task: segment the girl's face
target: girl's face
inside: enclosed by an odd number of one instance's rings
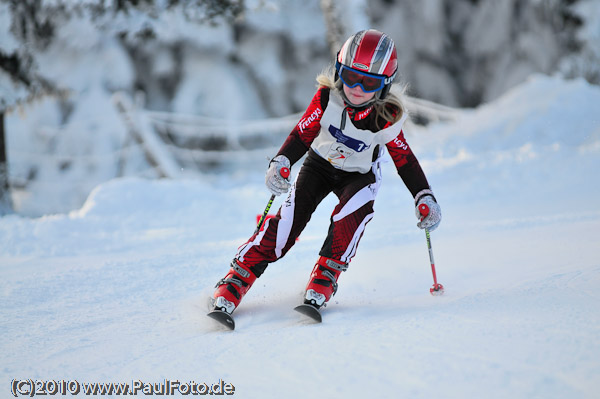
[[[360,105],[370,100],[375,96],[375,92],[365,93],[359,85],[352,88],[350,88],[343,83],[343,90],[348,100],[354,105]]]

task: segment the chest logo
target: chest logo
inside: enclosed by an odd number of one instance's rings
[[[339,129],[332,125],[330,125],[328,129],[331,134],[336,140],[337,143],[340,143],[353,150],[357,152],[361,152],[370,148],[370,145],[368,145],[364,142],[346,135]]]

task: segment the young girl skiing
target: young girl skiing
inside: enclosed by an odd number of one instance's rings
[[[355,33],[344,43],[337,56],[335,67],[317,77],[319,87],[308,108],[269,165],[266,175],[266,185],[273,195],[282,195],[292,187],[288,197],[275,216],[267,220],[263,231],[258,231],[239,249],[226,276],[218,282],[212,300],[213,309],[231,314],[255,281],[265,270],[268,265],[284,256],[293,245],[318,205],[332,191],[340,199],[332,214],[329,230],[305,290],[304,303],[317,309],[325,305],[336,292],[338,279],[355,254],[366,225],[374,217],[373,205],[381,181],[380,161],[386,147],[402,180],[414,198],[419,228],[434,230],[441,220],[441,211],[419,163],[404,138],[402,127],[408,116],[398,97],[389,92],[397,71],[397,58],[395,44],[386,34],[372,29]],[[293,186],[281,171],[286,171],[308,152]],[[418,206],[425,203],[431,211],[422,221]]]

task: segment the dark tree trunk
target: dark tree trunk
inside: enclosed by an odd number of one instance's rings
[[[4,112],[0,112],[0,216],[7,214],[12,212],[12,203],[9,190],[8,169],[6,153],[6,146],[4,126]]]
[[[326,24],[326,34],[328,43],[332,57],[335,58],[340,48],[346,39],[348,33],[346,27],[343,23],[343,19],[340,14],[340,8],[344,6],[344,5],[335,0],[321,0],[320,5]]]

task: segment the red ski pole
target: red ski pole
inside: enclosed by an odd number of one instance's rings
[[[275,194],[272,194],[268,203],[257,225],[256,229],[255,234],[259,232],[268,213],[276,196]],[[289,179],[290,172],[289,168],[285,167],[282,167],[279,172],[281,176],[285,179]]]
[[[444,289],[443,285],[438,283],[436,273],[434,259],[432,249],[429,229],[425,228],[428,249],[434,283],[432,288],[430,288],[430,293],[433,295],[441,295],[444,293]],[[422,216],[421,221],[429,214],[429,207],[425,204],[421,204],[419,207],[419,211]]]

